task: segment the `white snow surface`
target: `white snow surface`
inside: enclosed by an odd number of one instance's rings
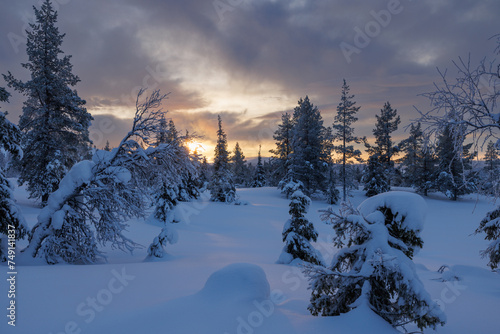
[[[399,191],[391,191],[393,192],[383,193],[369,198],[359,205],[358,210],[362,215],[366,216],[372,213],[381,207],[389,207],[394,214],[398,213],[396,219],[402,215],[406,217],[402,226],[415,231],[422,231],[428,209],[425,200],[417,194],[409,192]]]
[[[179,235],[178,244],[167,246],[167,253],[161,260],[147,261],[147,247],[161,231],[161,226],[152,225],[140,220],[132,220],[126,235],[146,247],[131,254],[106,248],[109,263],[92,265],[47,265],[32,261],[23,264],[18,252],[27,245],[27,241],[18,242],[16,264],[16,327],[7,325],[7,267],[0,266],[4,278],[0,280],[0,304],[4,305],[0,314],[0,334],[116,333],[125,334],[149,333],[258,334],[336,333],[340,334],[399,333],[364,305],[339,317],[314,317],[307,311],[310,295],[307,281],[298,267],[274,263],[284,247],[281,237],[283,224],[289,217],[287,200],[274,188],[237,189],[240,197],[249,203],[246,207],[209,202],[206,195],[202,200],[185,203],[183,222],[175,225]],[[498,333],[498,307],[500,303],[500,275],[488,269],[487,260],[480,257],[479,252],[489,244],[482,235],[471,235],[487,212],[496,208],[492,200],[474,195],[465,196],[455,203],[436,193],[422,200],[423,204],[414,209],[404,205],[406,196],[417,196],[403,191],[392,194],[399,201],[398,208],[410,216],[424,214],[425,203],[427,214],[426,224],[420,235],[424,241],[423,249],[413,258],[419,276],[425,288],[446,313],[447,325],[423,333],[467,334],[472,333]],[[307,216],[319,233],[318,242],[312,244],[329,263],[337,250],[332,245],[332,227],[321,222],[319,210],[329,207],[325,202],[312,201]],[[38,204],[29,199],[25,188],[16,188],[14,194],[31,228],[40,212]],[[366,199],[362,191],[354,191],[350,202],[357,206]],[[447,265],[456,280],[436,272],[443,265]]]

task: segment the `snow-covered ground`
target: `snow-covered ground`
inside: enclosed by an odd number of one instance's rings
[[[274,188],[238,189],[240,198],[250,204],[239,206],[208,202],[207,199],[181,205],[184,222],[176,225],[179,235],[179,243],[170,246],[166,258],[156,261],[145,261],[147,248],[161,228],[138,221],[131,221],[128,236],[145,246],[132,255],[108,249],[108,263],[93,265],[54,265],[18,264],[16,291],[17,318],[15,328],[7,325],[7,279],[0,280],[0,299],[3,311],[0,333],[93,333],[170,333],[237,334],[282,333],[398,333],[368,309],[358,309],[338,317],[312,317],[307,310],[310,294],[307,281],[297,267],[275,264],[283,247],[281,236],[283,226],[288,218],[288,201]],[[420,277],[429,293],[443,308],[447,316],[447,325],[437,328],[436,333],[464,334],[477,333],[496,333],[500,332],[497,316],[500,305],[500,275],[490,271],[478,254],[487,244],[483,237],[471,235],[484,215],[496,206],[488,199],[470,195],[454,203],[436,193],[426,199],[428,206],[427,218],[422,235],[424,247],[414,258]],[[312,244],[319,249],[328,263],[336,251],[331,244],[332,228],[320,221],[318,210],[328,207],[323,202],[313,201],[308,216],[319,233],[318,243]],[[39,210],[22,189],[16,189],[16,197],[29,223],[34,225]],[[356,206],[366,199],[361,192],[355,192],[352,201]],[[442,275],[436,271],[443,265],[450,266]],[[7,268],[3,266],[0,270],[7,276]]]

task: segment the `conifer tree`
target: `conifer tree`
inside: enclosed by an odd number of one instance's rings
[[[291,219],[286,222],[283,229],[283,240],[285,244],[283,251],[279,258],[278,263],[290,264],[293,260],[298,259],[317,265],[323,265],[324,263],[321,255],[310,243],[310,241],[316,241],[318,234],[315,230],[313,224],[306,219],[305,214],[310,203],[310,199],[299,190],[292,193],[289,212]]]
[[[199,174],[198,183],[200,186],[200,191],[205,190],[206,190],[208,185],[209,181],[211,178],[210,166],[208,164],[206,157],[204,156],[199,167]]]
[[[265,184],[265,172],[261,156],[261,145],[259,145],[258,159],[254,178],[253,180],[252,187],[263,187]]]
[[[305,272],[310,281],[311,303],[308,308],[313,315],[334,316],[349,312],[356,308],[363,308],[374,312],[396,328],[401,327],[407,332],[405,326],[413,322],[422,330],[427,327],[434,328],[438,325],[444,325],[446,319],[438,304],[432,300],[418,277],[412,258],[415,251],[423,246],[423,241],[420,236],[426,209],[425,201],[418,195],[406,192],[392,192],[381,194],[366,200],[355,210],[350,203],[343,202],[339,213],[334,212],[332,208],[325,210],[321,219],[333,225],[335,233],[333,241],[335,246],[342,249],[334,256],[330,267],[306,266]]]
[[[437,169],[434,176],[436,189],[445,194],[449,199],[456,201],[462,195],[469,194],[477,189],[473,181],[467,177],[467,171],[471,169],[471,164],[474,154],[469,153],[472,144],[462,145],[461,152],[456,149],[461,147],[455,144],[455,139],[447,126],[439,136],[436,153],[438,161]]]
[[[500,169],[499,171],[500,162],[498,150],[492,140],[490,140],[487,145],[487,147],[484,158],[485,164],[483,169],[485,174],[484,178],[483,191],[488,194],[494,195],[498,195],[499,187]]]
[[[376,115],[376,127],[372,130],[375,137],[375,146],[367,145],[368,149],[368,153],[372,156],[376,155],[380,161],[382,167],[385,175],[387,176],[388,183],[390,187],[390,181],[392,177],[394,167],[394,163],[392,159],[393,155],[398,151],[392,139],[391,134],[396,131],[400,122],[400,118],[397,114],[397,110],[392,108],[389,102],[386,102],[381,110],[380,115]]]
[[[6,177],[3,169],[0,165],[0,262],[6,261],[9,255],[8,250],[9,240],[14,241],[11,245],[17,240],[23,239],[27,233],[27,227],[24,218],[14,200],[12,190],[12,186]],[[22,151],[20,147],[21,135],[19,128],[6,119],[6,113],[0,112],[0,151],[4,150],[14,157],[18,157],[22,156]],[[0,102],[8,102],[9,93],[2,87],[0,87]]]
[[[232,178],[233,178],[229,163],[229,153],[227,149],[227,140],[226,135],[222,128],[222,122],[219,114],[218,119],[217,143],[215,148],[214,167],[214,172],[211,180],[209,184],[209,188],[211,195],[211,201],[233,203],[236,199],[236,189]]]
[[[362,179],[365,184],[364,191],[366,191],[365,196],[369,197],[389,191],[390,187],[387,178],[385,174],[385,170],[382,164],[378,155],[374,154],[375,155],[370,156]]]
[[[237,142],[232,156],[231,156],[230,160],[235,184],[240,185],[240,186],[245,184],[246,179],[248,171],[248,166],[247,168],[245,157],[241,148],[238,142]]]
[[[276,149],[270,150],[273,155],[273,179],[277,180],[278,182],[284,179],[287,173],[289,165],[290,157],[291,152],[292,154],[292,147],[291,143],[292,139],[292,134],[293,122],[290,113],[284,113],[281,117],[281,124],[278,125],[278,129],[274,133],[273,137],[276,142]]]
[[[434,175],[435,165],[434,149],[430,142],[429,138],[425,136],[421,128],[421,123],[415,124],[417,125],[411,124],[410,129],[410,136],[399,144],[400,150],[404,155],[399,161],[403,170],[403,177],[405,181],[405,185],[413,187],[417,192],[428,196],[428,191],[433,188],[432,180]]]
[[[50,0],[44,0],[40,9],[34,7],[36,22],[30,24],[30,28],[27,32],[27,48],[28,62],[21,65],[31,73],[31,79],[25,82],[17,79],[9,72],[4,77],[8,85],[27,97],[23,107],[23,112],[20,119],[19,126],[24,134],[22,144],[24,155],[21,161],[21,174],[19,180],[21,184],[27,182],[30,198],[41,198],[44,204],[50,193],[56,190],[60,181],[67,171],[87,153],[91,144],[88,131],[92,118],[85,108],[85,103],[71,87],[75,86],[80,80],[72,71],[71,56],[59,57],[63,53],[61,46],[65,35],[60,33],[56,26],[57,14],[52,5]]]
[[[316,190],[326,191],[326,175],[328,158],[328,152],[324,150],[325,140],[325,130],[320,112],[317,107],[312,104],[307,95],[305,98],[298,101],[298,106],[294,108],[292,134],[290,159],[290,163],[285,181],[287,182],[295,182],[300,181],[303,185],[306,194],[313,194]]]
[[[104,148],[104,150],[109,152],[110,151],[111,151],[109,140],[108,141],[107,139],[106,144]]]
[[[348,164],[352,163],[352,158],[358,161],[361,161],[361,151],[354,149],[353,143],[361,143],[364,138],[359,138],[354,136],[354,129],[351,125],[358,120],[355,114],[359,111],[360,107],[357,107],[355,101],[353,101],[355,95],[349,95],[350,88],[344,79],[343,81],[341,97],[341,101],[337,107],[337,114],[334,119],[333,130],[333,142],[339,142],[339,144],[334,146],[334,152],[341,156],[338,160],[342,167],[340,172],[340,176],[343,191],[342,194],[343,201],[346,201],[348,188],[353,188],[352,173],[348,173]]]

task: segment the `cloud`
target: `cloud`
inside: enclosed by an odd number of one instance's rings
[[[426,109],[429,102],[417,95],[433,89],[433,81],[439,80],[435,67],[452,67],[451,60],[470,54],[473,63],[493,53],[496,42],[488,39],[499,31],[495,13],[500,12],[500,2],[495,0],[474,1],[426,0],[382,0],[349,2],[338,0],[269,0],[239,1],[219,0],[227,6],[218,11],[213,1],[197,0],[138,0],[81,1],[53,0],[59,4],[58,26],[66,35],[61,49],[73,56],[74,71],[82,80],[76,87],[80,96],[88,101],[87,108],[98,118],[111,117],[119,130],[125,127],[124,122],[133,116],[136,91],[143,86],[171,93],[165,105],[180,127],[203,134],[208,142],[215,139],[216,115],[221,113],[230,140],[245,141],[249,146],[257,147],[260,141],[273,144],[268,132],[284,111],[293,109],[298,99],[307,94],[323,113],[325,124],[330,124],[340,97],[342,78],[347,80],[361,110],[356,128],[360,135],[370,136],[374,117],[387,100],[398,110],[404,123],[416,117],[413,104]],[[26,60],[22,44],[18,53],[7,36],[21,35],[35,0],[11,2],[3,7],[3,18],[0,25],[0,70],[4,74],[10,69],[16,76],[26,79],[28,75],[19,65]],[[16,120],[21,112],[22,98],[13,96],[7,109],[11,119]],[[348,61],[340,47],[342,42],[357,48]],[[400,128],[398,136],[405,134]]]

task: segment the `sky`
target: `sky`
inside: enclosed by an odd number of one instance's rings
[[[58,27],[65,36],[62,48],[66,55],[72,55],[73,72],[82,79],[75,88],[94,118],[91,130],[91,139],[98,148],[104,147],[108,139],[114,145],[128,132],[135,109],[135,99],[139,88],[158,89],[170,95],[163,106],[178,128],[201,136],[202,153],[211,158],[216,137],[217,115],[221,115],[231,151],[237,141],[248,158],[256,156],[261,144],[263,156],[269,156],[274,144],[272,136],[284,112],[293,110],[300,98],[307,95],[321,111],[325,126],[331,125],[340,99],[342,80],[346,79],[360,109],[355,127],[356,135],[371,137],[376,115],[388,100],[403,120],[393,139],[400,140],[408,136],[404,127],[419,116],[415,108],[426,111],[430,108],[429,101],[418,94],[432,91],[440,79],[437,69],[448,69],[449,78],[457,76],[452,61],[462,57],[476,64],[484,57],[493,57],[497,41],[491,37],[499,33],[500,0],[381,0],[367,1],[327,0],[100,0],[53,0],[54,5],[59,12]],[[2,0],[0,27],[0,73],[12,72],[16,78],[27,79],[30,75],[20,64],[27,61],[24,32],[33,18],[33,5],[39,6],[39,0],[13,1]],[[11,121],[18,123],[24,97],[9,89],[12,96],[9,104],[2,106]],[[0,77],[0,86],[7,86]]]

